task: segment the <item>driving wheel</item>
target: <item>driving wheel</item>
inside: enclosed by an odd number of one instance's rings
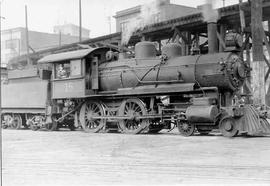
[[[138,134],[142,132],[145,128],[149,126],[149,120],[147,119],[140,119],[137,117],[143,116],[147,114],[147,111],[143,102],[139,99],[134,98],[132,99],[128,99],[123,101],[120,107],[119,112],[119,116],[122,116],[129,117],[129,119],[123,119],[119,121],[119,125],[122,133],[134,134]]]
[[[79,119],[82,127],[85,132],[98,132],[104,128],[106,123],[105,120],[106,119],[98,118],[95,117],[103,117],[105,114],[105,110],[102,104],[95,102],[87,101],[89,102],[84,103],[81,108],[80,110]]]

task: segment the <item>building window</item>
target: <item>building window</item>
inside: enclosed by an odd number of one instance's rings
[[[19,47],[19,39],[12,39],[10,40],[6,40],[5,43],[5,49],[11,49],[17,51],[18,51]]]
[[[130,22],[122,22],[121,24],[120,22],[120,26],[121,32],[125,33],[123,32],[127,32],[128,28],[128,23]]]
[[[142,28],[144,25],[143,19],[140,17],[139,17],[135,20],[137,21],[136,25],[138,25],[138,28]]]
[[[1,48],[2,50],[5,49],[5,41],[2,41],[1,44]]]
[[[13,58],[18,56],[18,53],[14,52],[10,53],[9,53],[5,55],[5,61],[7,62]]]
[[[160,12],[154,15],[154,23],[157,23],[161,21],[161,13]]]

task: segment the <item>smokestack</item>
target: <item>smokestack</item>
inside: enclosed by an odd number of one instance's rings
[[[217,32],[217,23],[215,22],[209,22],[207,23],[208,39],[208,53],[214,53],[218,52],[218,47]]]
[[[218,52],[218,47],[217,32],[217,28],[218,12],[214,9],[213,8],[213,2],[212,0],[208,0],[206,4],[202,5],[202,11],[204,19],[207,23],[208,41],[208,47],[209,53],[214,53]]]

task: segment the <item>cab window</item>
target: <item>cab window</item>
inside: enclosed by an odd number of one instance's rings
[[[56,64],[55,69],[55,75],[56,79],[58,79],[69,78],[70,76],[70,62],[63,62],[65,63]]]
[[[81,59],[77,59],[79,60],[71,60],[70,64],[72,65],[70,67],[71,71],[71,75],[72,77],[81,76],[82,74],[81,63]]]

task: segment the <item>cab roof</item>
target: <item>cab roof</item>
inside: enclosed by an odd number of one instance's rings
[[[99,49],[105,48],[107,47],[103,47],[101,48],[92,48],[79,50],[66,52],[54,54],[48,55],[44,57],[39,60],[38,59],[38,63],[51,63],[63,61],[77,59],[81,59],[85,57],[92,52]]]

